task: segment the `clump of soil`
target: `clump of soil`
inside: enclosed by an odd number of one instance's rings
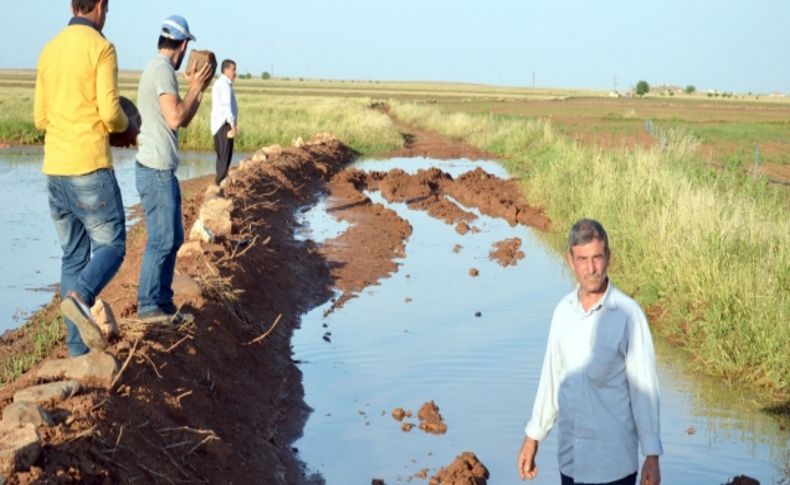
[[[429,481],[429,485],[486,485],[489,477],[489,472],[485,466],[480,462],[474,453],[470,452],[462,452],[447,468],[441,468]]]
[[[443,422],[443,418],[439,412],[439,408],[434,401],[424,403],[418,412],[418,417],[420,420],[419,426],[423,431],[434,434],[444,434],[447,430],[447,425]]]
[[[402,408],[398,407],[399,408],[395,408],[392,412],[392,416],[395,420],[401,422],[404,418],[408,417],[412,417],[412,413],[410,411],[406,411]]]
[[[453,249],[453,251],[455,254],[459,254],[463,248],[463,246],[456,244]]]
[[[470,226],[465,222],[461,222],[457,224],[456,223],[455,230],[456,232],[461,235],[466,235],[470,230]]]
[[[524,252],[520,250],[522,243],[522,239],[515,237],[517,238],[508,239],[494,243],[494,249],[489,254],[490,259],[496,261],[503,267],[512,266],[517,266],[518,261],[525,258]]]
[[[471,268],[469,271],[469,275],[473,277],[478,277],[480,273],[478,269],[476,268]]]

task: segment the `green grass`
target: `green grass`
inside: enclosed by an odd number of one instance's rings
[[[501,156],[511,173],[521,179],[532,203],[544,207],[554,223],[549,239],[558,251],[563,251],[569,226],[580,217],[593,217],[603,222],[610,232],[614,257],[611,271],[615,283],[636,296],[645,307],[661,317],[654,324],[659,332],[688,351],[699,368],[718,376],[786,392],[790,383],[790,361],[787,357],[790,339],[790,214],[786,191],[772,186],[763,178],[752,178],[740,170],[716,170],[694,158],[697,144],[683,131],[669,130],[666,149],[624,148],[606,151],[573,143],[556,134],[550,122],[489,114],[447,114],[433,107],[395,102],[393,107],[400,119],[470,143]]]
[[[64,336],[64,322],[57,312],[42,310],[32,319],[20,328],[17,332],[17,343],[11,348],[14,350],[0,356],[0,388],[15,380],[43,360],[48,357],[51,352],[62,340]]]

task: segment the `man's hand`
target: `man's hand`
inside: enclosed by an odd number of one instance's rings
[[[227,135],[228,138],[234,138],[238,135],[238,131],[236,126],[234,126],[230,128]]]
[[[538,475],[538,469],[535,463],[535,458],[538,448],[538,442],[530,437],[525,437],[523,444],[519,453],[517,466],[522,480],[527,479],[532,480]]]
[[[188,83],[190,91],[201,92],[206,89],[212,76],[211,67],[207,62],[199,70],[195,71],[185,72],[184,76]]]
[[[642,468],[640,485],[660,485],[661,479],[659,465],[659,460],[657,455],[650,455],[646,457]]]

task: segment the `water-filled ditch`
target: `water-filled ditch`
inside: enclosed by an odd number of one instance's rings
[[[46,178],[41,172],[43,153],[42,147],[20,147],[0,151],[0,225],[3,229],[0,239],[3,249],[0,260],[0,333],[19,326],[37,309],[51,300],[55,284],[60,280],[60,265],[61,251],[49,213],[46,183]],[[135,150],[113,149],[115,172],[122,194],[124,205],[128,211],[140,201],[135,187],[134,168]],[[178,176],[182,181],[215,172],[216,154],[208,152],[184,152],[178,171]],[[243,158],[244,154],[236,154],[233,161]]]
[[[313,409],[300,440],[295,444],[303,461],[330,484],[369,484],[374,477],[389,483],[425,481],[414,475],[427,468],[429,477],[463,451],[473,451],[491,472],[490,484],[518,483],[515,460],[537,385],[551,314],[558,299],[574,287],[572,275],[566,270],[561,256],[545,246],[533,230],[477,214],[480,218],[471,225],[479,229],[460,236],[452,226],[399,203],[389,204],[376,191],[368,195],[408,220],[413,229],[397,271],[326,317],[330,302],[306,314],[293,339],[295,359],[300,362],[307,404]],[[698,377],[683,367],[679,354],[657,341],[662,402],[662,437],[666,452],[661,461],[664,483],[679,484],[724,483],[736,475],[747,474],[764,484],[783,483],[788,464],[788,431],[780,429],[778,421],[757,410],[754,401],[712,380]],[[455,177],[478,166],[503,178],[506,172],[494,162],[442,161],[419,159],[396,159],[387,161],[363,161],[356,164],[357,169],[384,171],[397,167],[413,174],[418,168],[437,167]],[[434,400],[448,426],[445,435],[428,434],[417,428],[405,433],[390,413],[400,406],[416,416],[405,420],[417,424],[416,412],[423,403]],[[305,214],[303,236],[329,244],[349,226],[336,222],[326,211],[327,204],[321,202]],[[525,257],[515,266],[503,267],[488,258],[494,242],[520,237]],[[540,483],[559,483],[554,434],[539,449]],[[472,268],[480,273],[475,278],[469,274]]]

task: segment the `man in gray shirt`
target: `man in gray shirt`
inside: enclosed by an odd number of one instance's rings
[[[140,274],[138,293],[138,319],[147,322],[174,321],[178,316],[173,301],[172,283],[177,252],[184,240],[180,188],[175,173],[179,163],[178,148],[178,129],[189,125],[197,111],[212,74],[210,66],[206,65],[196,72],[184,74],[189,86],[186,96],[182,99],[179,94],[176,73],[184,59],[189,41],[194,41],[195,37],[190,33],[187,21],[181,16],[173,15],[163,21],[158,44],[158,53],[143,71],[138,90],[138,106],[143,122],[138,141],[139,147],[136,159],[136,184],[144,211],[148,237]]]

